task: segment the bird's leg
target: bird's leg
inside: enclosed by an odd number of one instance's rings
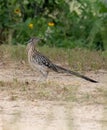
[[[41,82],[46,81],[48,75],[48,71],[39,71],[41,72],[41,76],[39,77],[38,82]]]

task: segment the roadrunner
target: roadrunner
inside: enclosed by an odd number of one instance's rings
[[[91,82],[97,83],[98,82],[94,80],[78,73],[67,69],[59,66],[55,64],[45,56],[38,51],[35,47],[35,45],[41,40],[38,38],[31,38],[28,42],[27,47],[28,57],[28,61],[33,70],[39,71],[42,75],[42,77],[46,79],[50,70],[52,70],[58,73],[65,73],[77,76],[78,77],[79,77]]]

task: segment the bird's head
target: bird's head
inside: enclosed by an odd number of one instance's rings
[[[34,37],[30,39],[27,43],[27,50],[31,49],[29,48],[34,48],[35,47],[35,43],[36,45],[41,39],[42,38]]]

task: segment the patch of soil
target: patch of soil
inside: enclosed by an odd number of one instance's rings
[[[74,76],[70,76],[63,74],[50,73],[47,82],[43,83],[37,83],[38,73],[32,71],[29,67],[25,67],[20,65],[14,65],[10,66],[0,66],[0,130],[24,130],[22,129],[29,130],[102,130],[102,125],[106,128],[106,124],[102,123],[102,119],[106,121],[104,118],[105,108],[105,99],[98,90],[101,88],[107,88],[107,72],[102,70],[95,72],[87,72],[84,74],[100,82],[98,83],[92,83],[76,77]]]

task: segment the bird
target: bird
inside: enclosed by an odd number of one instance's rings
[[[70,70],[65,68],[53,63],[52,61],[40,52],[38,51],[36,46],[41,39],[42,38],[34,37],[33,37],[28,41],[27,48],[28,61],[31,67],[34,71],[39,71],[37,72],[41,73],[41,78],[39,79],[43,79],[46,80],[48,75],[50,71],[54,71],[58,73],[64,73],[77,76],[78,77],[86,80],[90,82],[97,83],[99,82],[95,80],[81,74],[77,72],[73,71]]]

